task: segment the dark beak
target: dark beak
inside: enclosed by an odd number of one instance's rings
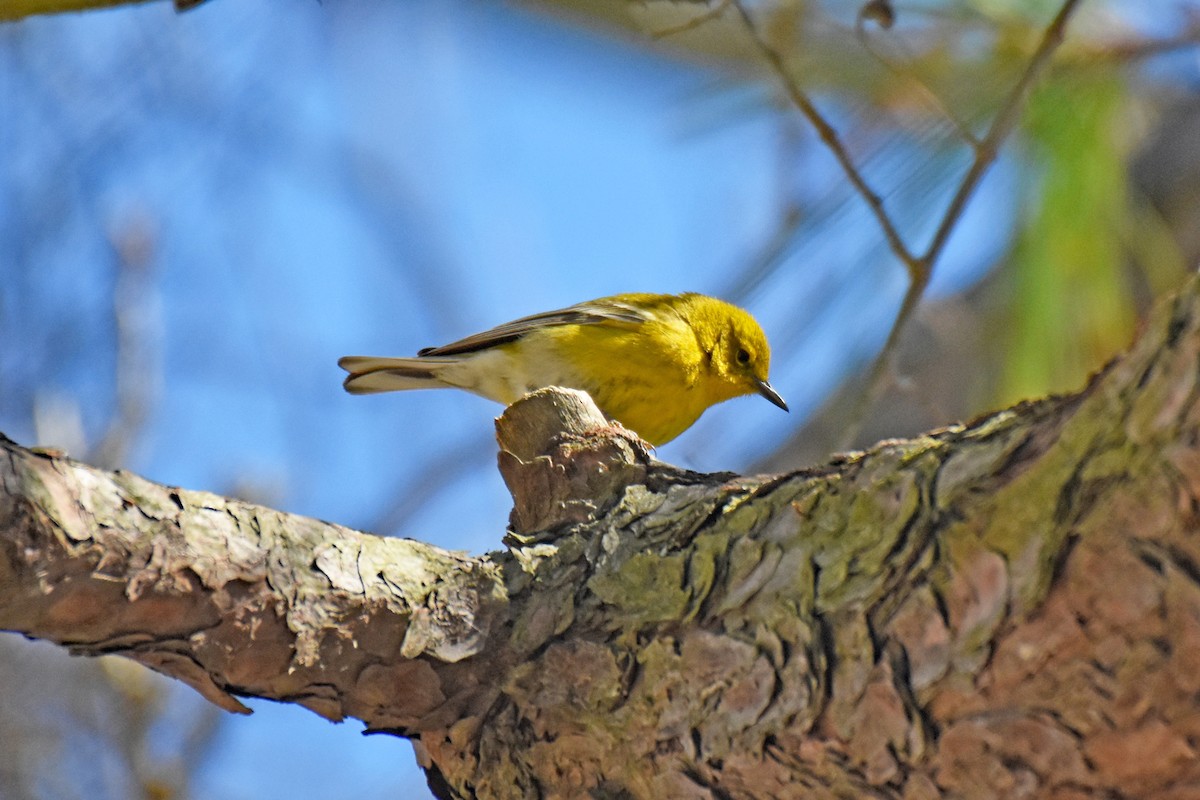
[[[773,404],[782,409],[786,412],[789,411],[787,404],[779,394],[767,381],[756,379],[755,382],[759,393]]]

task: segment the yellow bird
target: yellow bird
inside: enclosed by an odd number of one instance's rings
[[[530,391],[550,385],[585,390],[608,418],[618,421],[652,444],[663,445],[691,426],[708,407],[738,396],[757,393],[786,411],[787,404],[768,382],[770,355],[767,339],[757,321],[745,310],[715,298],[693,293],[674,295],[636,293],[600,298],[563,309],[528,316],[439,347],[426,348],[409,358],[346,356],[337,363],[350,373],[343,383],[347,392],[358,394],[414,389],[456,387],[508,405]]]

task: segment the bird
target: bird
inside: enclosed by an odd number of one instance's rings
[[[789,406],[769,382],[770,348],[761,326],[748,311],[719,299],[692,292],[680,294],[629,293],[595,299],[561,309],[530,315],[441,346],[421,349],[415,357],[345,356],[337,364],[349,373],[342,386],[353,395],[403,390],[454,387],[509,405],[527,393],[550,385],[586,391],[608,419],[617,421],[653,446],[666,444],[692,425],[708,407],[742,395],[758,394],[786,412]]]

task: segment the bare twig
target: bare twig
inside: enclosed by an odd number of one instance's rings
[[[910,72],[906,72],[876,48],[870,39],[866,25],[867,21],[877,21],[880,26],[886,30],[892,26],[879,21],[879,16],[892,11],[890,6],[874,6],[869,4],[863,7],[856,21],[856,37],[865,50],[895,78],[909,83],[932,108],[953,126],[958,135],[973,147],[978,147],[978,139],[962,120],[958,118],[933,90],[923,81]],[[912,61],[912,55],[903,47],[905,57]],[[884,8],[888,10],[868,13],[872,9]],[[884,17],[885,21],[890,18]]]
[[[867,414],[882,392],[887,371],[898,345],[901,333],[915,312],[932,276],[932,271],[964,209],[989,167],[994,163],[1002,143],[1015,125],[1021,108],[1032,84],[1044,69],[1054,51],[1062,41],[1067,21],[1081,0],[1065,0],[1058,13],[1045,30],[1040,43],[1023,73],[998,112],[986,134],[975,147],[975,157],[947,208],[926,250],[919,260],[917,270],[910,269],[910,285],[891,327],[887,340],[872,364],[864,391],[857,397],[837,445],[839,450],[850,447],[860,431]]]
[[[883,205],[883,200],[866,182],[834,128],[823,116],[806,93],[793,79],[782,57],[762,36],[742,0],[731,0],[733,7],[737,10],[757,48],[779,78],[784,89],[788,96],[817,132],[821,140],[830,150],[852,184],[865,201],[881,227],[891,249],[912,273],[917,261],[907,247]]]
[[[656,39],[660,39],[686,32],[694,29],[705,23],[718,18],[732,5],[732,0],[721,0],[716,5],[702,13],[680,24],[656,31],[651,35]]]
[[[1055,49],[1062,43],[1067,21],[1081,0],[1065,0],[1058,13],[1045,30],[1041,40],[1029,63],[997,114],[986,134],[975,149],[976,154],[958,190],[948,206],[940,224],[921,260],[929,271],[940,255],[967,202],[989,167],[995,160],[1001,144],[1011,131],[1019,117],[1019,113],[1032,85],[1048,63]]]
[[[866,414],[880,393],[887,370],[903,330],[918,306],[932,275],[932,271],[963,211],[987,170],[995,160],[1001,145],[1016,123],[1020,110],[1032,84],[1043,71],[1054,51],[1062,42],[1067,22],[1081,0],[1065,0],[1054,18],[1046,28],[1038,47],[982,139],[973,143],[974,158],[949,204],[925,252],[918,257],[905,244],[880,197],[865,181],[836,132],[793,78],[780,54],[762,36],[742,0],[732,0],[758,50],[777,75],[790,99],[815,128],[820,138],[832,152],[856,190],[863,198],[878,222],[891,250],[907,269],[911,281],[885,343],[869,371],[868,383],[853,407],[839,447],[848,447],[857,435]]]

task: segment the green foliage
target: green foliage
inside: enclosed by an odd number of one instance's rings
[[[1129,343],[1136,318],[1139,283],[1161,284],[1159,277],[1145,272],[1138,256],[1161,251],[1162,233],[1135,198],[1127,168],[1143,115],[1134,84],[1115,71],[1090,69],[1061,75],[1033,93],[1024,123],[1026,176],[1024,215],[1009,262],[1002,273],[1010,288],[1010,314],[999,336],[1004,362],[998,404],[1079,387],[1088,374]]]

